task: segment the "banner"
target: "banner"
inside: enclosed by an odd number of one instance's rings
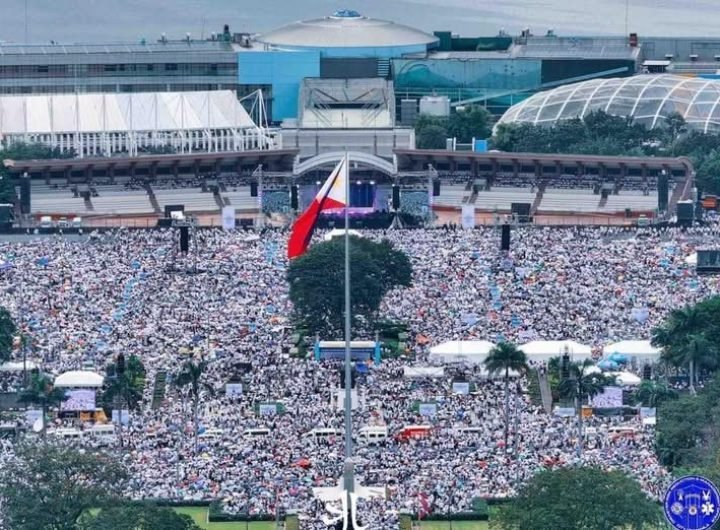
[[[475,209],[474,205],[462,205],[461,214],[461,223],[463,229],[473,229],[475,226]]]
[[[243,387],[242,383],[226,383],[226,396],[231,397],[241,396],[243,393]]]
[[[437,412],[437,404],[433,403],[420,403],[418,409],[420,416],[435,416]]]
[[[222,225],[224,230],[231,230],[235,229],[235,216],[236,212],[234,206],[224,206],[222,210]]]
[[[470,391],[470,382],[453,382],[452,387],[453,393],[458,394],[467,395]]]
[[[622,388],[613,386],[604,388],[603,392],[593,397],[592,402],[592,406],[595,408],[617,408],[623,406],[623,399]]]
[[[113,409],[111,415],[111,419],[112,423],[117,424],[122,422],[122,425],[129,425],[129,412],[126,408],[121,410]]]
[[[258,405],[258,414],[261,416],[273,416],[277,414],[277,403],[262,403]]]
[[[554,415],[556,416],[563,417],[572,417],[576,415],[576,411],[575,408],[571,407],[556,407],[554,411]]]
[[[94,411],[96,407],[95,399],[97,393],[93,390],[68,390],[66,393],[66,400],[61,403],[61,410],[66,411]]]
[[[652,418],[656,417],[656,408],[652,407],[641,407],[640,410],[640,418],[643,419],[648,418]]]

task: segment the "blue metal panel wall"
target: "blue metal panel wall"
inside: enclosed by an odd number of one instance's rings
[[[238,72],[240,85],[271,85],[273,94],[272,121],[281,121],[287,118],[296,118],[298,109],[298,96],[300,84],[304,78],[320,76],[320,53],[316,51],[298,51],[294,52],[280,51],[270,51],[266,52],[239,52],[238,57]]]

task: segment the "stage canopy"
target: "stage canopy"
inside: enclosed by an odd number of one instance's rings
[[[104,380],[103,376],[93,372],[85,371],[70,371],[62,374],[57,377],[54,382],[54,387],[65,388],[98,388],[102,386]]]
[[[619,354],[638,361],[650,361],[654,362],[659,361],[661,354],[661,350],[652,346],[649,340],[626,340],[607,345],[603,349],[603,356],[606,358],[614,354]]]
[[[607,375],[615,376],[617,384],[624,386],[639,386],[641,383],[641,378],[629,372],[612,372]]]
[[[579,361],[592,358],[592,351],[590,347],[571,340],[565,340],[561,341],[533,341],[519,347],[527,356],[530,361],[547,361],[552,358],[562,356],[566,351],[572,360]]]
[[[482,364],[485,360],[495,344],[488,341],[479,340],[481,341],[449,341],[433,347],[430,350],[430,360],[449,364],[454,363]]]

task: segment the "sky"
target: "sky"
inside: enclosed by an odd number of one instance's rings
[[[230,24],[232,31],[263,32],[293,21],[325,16],[341,8],[356,9],[366,16],[391,20],[431,32],[435,30],[449,30],[465,36],[495,35],[502,28],[514,35],[527,26],[536,34],[543,34],[550,28],[562,35],[619,35],[625,33],[626,11],[629,31],[655,36],[720,36],[720,0],[381,0],[212,0],[0,0],[0,41],[46,43],[52,40],[64,43],[83,42],[138,42],[142,39],[155,40],[164,32],[170,38],[183,38],[189,31],[193,38],[207,37],[213,31],[221,31],[224,23]]]

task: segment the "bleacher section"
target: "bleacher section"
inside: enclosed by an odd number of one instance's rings
[[[541,213],[568,212],[595,212],[599,210],[599,204],[602,196],[593,193],[591,189],[563,189],[549,188],[544,191],[542,199],[538,207],[537,211]]]
[[[94,207],[93,213],[98,214],[152,214],[154,209],[145,190],[139,190],[135,191],[129,190],[127,191],[103,191],[100,196],[92,198],[92,203]]]
[[[478,193],[474,203],[477,211],[511,211],[511,203],[533,203],[536,193],[529,188],[495,188],[489,191],[482,191]]]
[[[458,184],[456,185],[443,185],[439,196],[433,198],[435,205],[440,206],[460,208],[463,203],[465,198],[469,198],[472,192],[467,190],[465,184]]]
[[[641,191],[621,191],[619,195],[610,195],[604,207],[597,210],[603,213],[612,213],[621,212],[627,209],[637,212],[651,212],[656,210],[658,206],[658,195],[656,191],[646,195]]]
[[[250,187],[245,187],[232,191],[226,192],[221,194],[222,197],[227,199],[230,205],[234,207],[237,211],[243,211],[258,210],[258,198],[250,195]]]
[[[86,210],[85,204],[83,199],[79,197],[75,198],[69,191],[57,191],[50,193],[33,193],[31,201],[31,212],[34,214],[84,214]]]
[[[219,210],[218,206],[212,193],[208,192],[203,192],[198,188],[189,188],[185,189],[158,189],[154,190],[156,199],[162,211],[166,205],[179,204],[184,205],[186,212],[215,212]]]

